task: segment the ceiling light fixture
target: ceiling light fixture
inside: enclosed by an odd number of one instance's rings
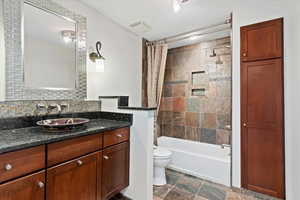
[[[181,10],[182,6],[182,4],[187,2],[190,0],[173,0],[173,8],[175,13],[179,12]]]

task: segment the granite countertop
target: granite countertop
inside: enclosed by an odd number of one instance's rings
[[[78,137],[88,135],[99,133],[109,130],[131,126],[131,122],[121,121],[102,119],[93,119],[86,125],[77,129],[71,131],[60,133],[51,133],[46,131],[41,127],[31,127],[15,129],[5,130],[0,131],[0,153],[3,153],[22,149],[50,143],[64,140]]]

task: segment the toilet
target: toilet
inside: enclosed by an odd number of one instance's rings
[[[153,177],[153,185],[157,186],[161,186],[166,184],[166,176],[165,169],[171,160],[171,158],[172,152],[167,149],[160,147],[154,146],[153,157],[154,164]]]

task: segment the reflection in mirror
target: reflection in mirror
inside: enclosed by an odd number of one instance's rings
[[[4,37],[4,31],[3,14],[3,0],[0,0],[0,101],[3,101],[5,98],[5,54]]]
[[[25,87],[33,89],[75,89],[76,85],[76,23],[73,21],[54,14],[54,13],[35,7],[26,3],[24,5],[24,69]]]

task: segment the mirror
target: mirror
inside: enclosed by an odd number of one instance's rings
[[[52,12],[39,8],[27,3],[24,3],[23,11],[24,13],[24,50],[23,54],[24,70],[24,82],[26,88],[37,89],[57,89],[55,90],[75,89],[76,85],[76,22],[70,19],[58,15]]]
[[[51,0],[0,0],[2,8],[0,11],[4,10],[2,24],[0,20],[0,59],[0,75],[0,100],[5,101],[28,100],[40,100],[85,99],[87,95],[86,59],[87,55],[86,46],[87,19],[74,11],[65,8]],[[4,33],[1,33],[2,29]]]
[[[5,98],[5,54],[4,37],[4,31],[3,14],[3,2],[4,1],[0,0],[0,101],[3,101]]]

